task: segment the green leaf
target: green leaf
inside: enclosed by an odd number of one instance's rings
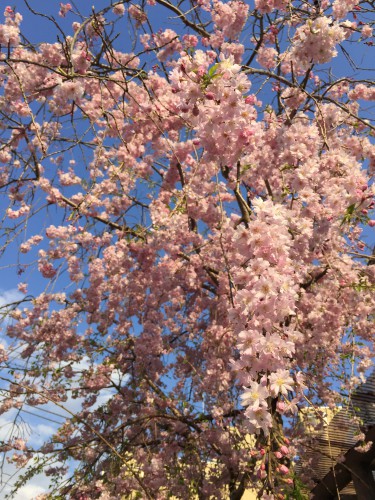
[[[217,63],[213,65],[208,71],[208,75],[211,79],[215,74],[219,64]]]

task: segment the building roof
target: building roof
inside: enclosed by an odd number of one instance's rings
[[[307,445],[304,460],[297,466],[297,470],[302,471],[303,467],[310,463],[314,470],[313,478],[318,485],[313,489],[314,498],[318,499],[329,498],[334,498],[334,496],[322,496],[328,484],[333,484],[337,490],[337,480],[340,475],[340,495],[351,495],[356,498],[356,490],[351,475],[348,471],[348,460],[363,464],[363,468],[372,468],[371,463],[375,457],[375,451],[371,450],[367,453],[359,453],[354,449],[358,443],[358,436],[359,432],[367,433],[365,441],[371,440],[375,435],[375,372],[373,372],[364,384],[360,385],[353,393],[347,406],[333,410],[326,408],[309,408],[305,410],[302,421],[312,439],[310,450]],[[371,493],[371,498],[375,498],[375,492]]]

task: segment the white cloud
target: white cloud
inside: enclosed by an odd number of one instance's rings
[[[32,428],[29,440],[29,444],[36,448],[36,447],[40,447],[52,436],[55,431],[56,433],[57,426],[53,427],[52,425],[39,424],[35,425],[33,423]]]
[[[14,419],[16,414],[16,409],[15,411],[14,409],[4,415],[0,415],[0,441],[3,441],[9,438],[9,437],[12,432],[12,428],[14,431],[13,434],[17,437],[19,436],[19,430],[17,429],[14,430]]]
[[[42,474],[38,474],[31,479],[28,483],[20,488],[11,499],[16,500],[34,500],[37,496],[47,492],[50,484],[50,478]],[[7,464],[6,469],[5,476],[8,476],[10,478],[8,484],[2,485],[3,487],[0,491],[0,498],[4,498],[6,494],[10,494],[12,490],[12,486],[17,480],[19,475],[21,475],[24,471],[24,469],[18,470],[15,466],[11,464]]]
[[[0,308],[1,308],[9,304],[20,301],[24,296],[24,294],[20,292],[15,288],[11,288],[13,289],[6,290],[0,289]]]
[[[36,476],[33,480],[33,482],[38,484],[33,484],[31,483],[24,486],[19,490],[13,498],[15,500],[30,500],[35,498],[39,495],[47,492],[48,484],[46,484],[46,488],[40,485],[41,482],[45,482],[48,480],[42,476]]]
[[[50,438],[70,415],[79,412],[82,407],[83,398],[69,398],[63,405],[67,411],[51,402],[39,407],[26,405],[17,410],[13,409],[4,415],[0,415],[0,440],[8,438],[11,431],[13,437],[25,439],[28,446],[37,449],[44,443],[48,442]],[[30,479],[27,484],[20,489],[13,498],[17,500],[33,500],[40,494],[48,492],[48,488],[51,483],[51,478],[41,474]],[[10,492],[18,477],[25,472],[25,468],[18,470],[15,465],[5,462],[3,468],[4,477],[8,478],[9,484],[0,486],[0,499]],[[109,388],[100,390],[96,403],[92,406],[92,410],[106,403],[117,392],[115,388]],[[0,306],[19,299],[23,297],[16,289],[5,292],[0,291]],[[82,372],[93,366],[89,358],[85,357],[78,363],[72,364],[72,369],[76,372],[75,381],[77,382]],[[111,377],[112,382],[116,385],[124,385],[128,383],[130,377],[117,370],[113,370]],[[0,337],[0,342],[5,344],[4,339]],[[14,420],[17,416],[17,425],[14,425]],[[33,381],[38,385],[38,380]]]
[[[24,298],[24,294],[18,291],[18,289],[14,288],[7,290],[0,288],[0,320],[2,323],[2,325],[7,325],[9,320],[7,314],[9,310],[8,305],[16,303]],[[2,345],[7,346],[8,344],[5,338],[2,336],[0,337]]]

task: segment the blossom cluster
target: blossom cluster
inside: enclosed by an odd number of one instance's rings
[[[324,64],[328,62],[337,55],[337,45],[345,39],[347,35],[344,28],[337,22],[333,22],[329,17],[321,16],[313,20],[309,20],[302,26],[298,27],[294,36],[292,47],[290,51],[281,56],[283,62],[281,66],[285,73],[290,72],[292,69],[299,73],[304,71],[312,63]]]
[[[13,11],[11,7],[6,7],[4,14],[5,18],[5,24],[0,24],[0,44],[7,47],[10,46],[15,46],[19,45],[20,41],[20,37],[19,36],[20,30],[19,26],[23,18],[21,14]]]
[[[233,0],[225,3],[216,0],[213,6],[214,8],[212,18],[216,28],[220,30],[225,38],[235,39],[241,32],[245,24],[250,6],[244,2],[237,0]]]
[[[375,148],[361,102],[374,100],[374,89],[368,82],[327,79],[319,69],[337,55],[337,46],[351,36],[353,26],[345,17],[359,2],[334,2],[328,18],[324,13],[329,1],[301,9],[288,0],[255,1],[254,12],[245,1],[199,1],[185,11],[168,2],[149,1],[143,4],[116,2],[74,24],[62,43],[42,43],[32,48],[20,37],[20,15],[7,7],[0,33],[4,53],[0,68],[2,126],[0,152],[0,185],[7,203],[4,247],[17,245],[18,293],[30,295],[9,308],[7,332],[12,347],[0,347],[3,368],[12,370],[12,382],[0,405],[1,412],[54,402],[61,407],[71,397],[76,398],[77,414],[67,419],[39,451],[78,463],[69,492],[71,498],[117,498],[138,492],[142,497],[158,498],[171,491],[177,498],[221,498],[228,484],[235,489],[241,476],[244,483],[264,489],[264,498],[293,496],[293,476],[289,469],[299,438],[289,441],[286,433],[298,433],[300,428],[281,429],[282,416],[295,417],[308,400],[333,406],[339,398],[328,382],[343,366],[364,375],[372,357],[375,272],[366,235],[374,225],[374,196]],[[113,32],[126,10],[139,40],[125,53]],[[3,448],[20,467],[31,460],[33,449],[16,434]],[[173,9],[174,25],[153,33],[148,8]],[[59,481],[63,469],[57,466],[46,470]],[[350,392],[358,379],[349,376],[345,388]],[[69,4],[60,4],[63,16],[70,10]]]

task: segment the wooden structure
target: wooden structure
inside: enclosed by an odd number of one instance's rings
[[[375,500],[375,482],[374,477],[375,465],[375,371],[365,383],[358,387],[353,394],[348,408],[337,409],[334,413],[328,409],[318,409],[323,419],[324,425],[322,430],[318,431],[314,429],[314,413],[311,409],[306,415],[303,422],[307,427],[313,439],[314,443],[307,455],[307,459],[313,463],[316,486],[311,491],[311,498],[318,500]],[[358,444],[358,434],[359,426],[365,435],[364,443],[372,441],[374,445],[365,453],[356,450]],[[315,416],[315,423],[319,423],[319,419]],[[362,421],[358,424],[357,417]]]

